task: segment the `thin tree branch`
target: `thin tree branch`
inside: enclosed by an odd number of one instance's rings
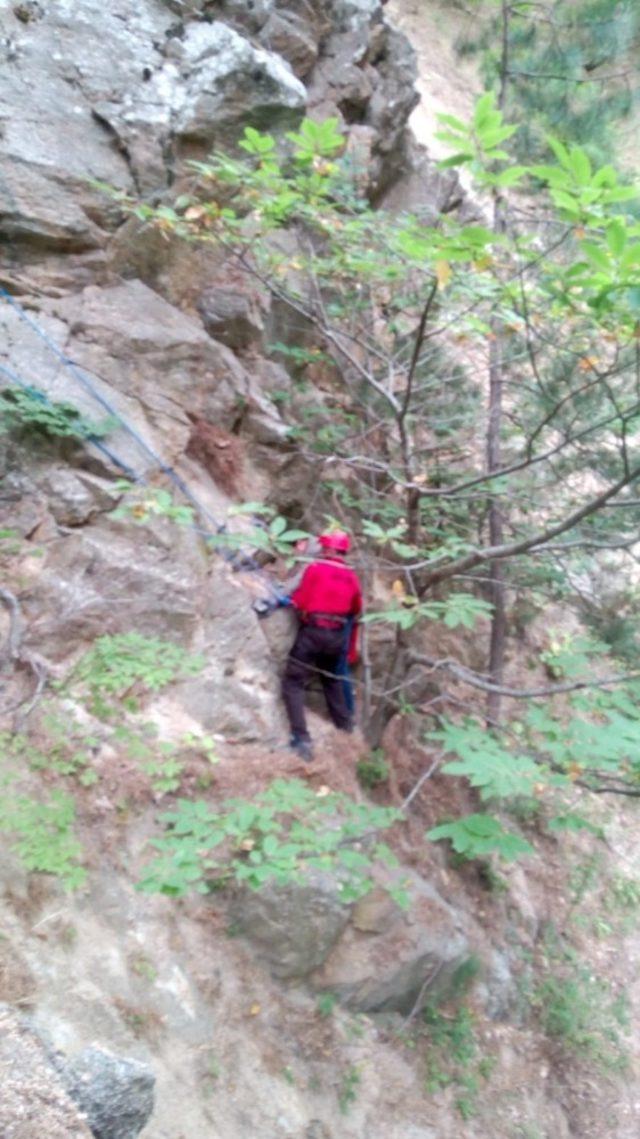
[[[485,692],[497,692],[504,697],[518,699],[532,699],[552,696],[579,690],[601,688],[628,682],[640,677],[640,669],[629,673],[616,675],[598,680],[588,680],[569,682],[562,684],[533,689],[517,689],[495,684],[457,662],[447,658],[435,660],[419,653],[411,652],[408,658],[410,663],[422,664],[431,670],[444,669],[448,671],[463,683]]]

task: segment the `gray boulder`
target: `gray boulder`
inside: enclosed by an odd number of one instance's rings
[[[73,1059],[58,1063],[58,1070],[69,1095],[85,1115],[95,1139],[136,1139],[153,1113],[155,1076],[149,1066],[138,1061],[118,1057],[103,1049],[91,1046]]]
[[[120,497],[114,490],[112,483],[84,471],[76,472],[67,467],[50,468],[43,478],[40,489],[47,499],[49,510],[58,524],[68,526],[82,525],[94,518],[99,513],[115,509]]]
[[[185,21],[204,18],[221,20],[243,30],[254,33],[260,30],[276,5],[276,0],[164,0],[168,7]]]
[[[203,556],[184,531],[160,522],[145,528],[143,543],[134,523],[100,521],[90,527],[78,530],[50,542],[38,581],[31,586],[27,608],[33,614],[28,637],[30,647],[57,658],[66,656],[73,646],[91,641],[99,635],[121,633],[133,628],[143,635],[188,642],[194,633],[198,621],[193,592],[204,579]]]
[[[469,201],[461,185],[457,173],[452,170],[439,170],[437,165],[428,155],[424,148],[415,146],[407,152],[407,169],[400,181],[392,185],[378,204],[393,213],[407,212],[415,214],[424,225],[434,225],[441,213],[453,213],[462,221],[474,221],[482,224],[483,219]]]
[[[288,62],[295,75],[302,79],[308,75],[317,60],[319,51],[317,39],[308,23],[295,13],[285,12],[273,12],[260,32],[260,41],[268,50],[276,52]]]
[[[222,128],[245,119],[274,129],[281,125],[293,124],[299,119],[306,105],[306,90],[283,59],[271,52],[256,48],[235,30],[222,23],[189,25],[181,46],[180,66],[171,60],[152,82],[158,94],[169,92],[172,130],[177,137],[199,141],[210,146],[221,134]]]
[[[220,342],[236,350],[244,350],[253,345],[258,346],[262,338],[264,329],[261,313],[255,299],[240,288],[219,286],[205,290],[198,302],[198,308],[205,328],[209,334]]]
[[[23,22],[10,10],[3,16],[5,37],[0,44],[0,158],[3,174],[0,190],[0,233],[29,256],[34,249],[86,253],[105,247],[110,232],[123,220],[120,207],[93,184],[98,181],[135,195],[166,188],[180,162],[183,141],[209,147],[231,123],[235,132],[242,121],[294,124],[306,105],[305,89],[281,57],[258,47],[224,23],[196,21],[177,27],[169,6],[144,0],[133,8],[126,0],[84,0],[80,7],[68,0],[43,7],[39,18]],[[254,6],[254,32],[268,18],[273,6],[265,1]]]
[[[55,1139],[91,1139],[91,1133],[75,1104],[66,1092],[56,1071],[52,1068],[41,1041],[18,1014],[6,1006],[0,1006],[0,1133],[4,1139]]]
[[[383,6],[381,0],[332,0],[331,9],[333,19],[338,30],[355,30],[381,20],[383,12]]]
[[[343,19],[333,25],[331,34],[324,45],[322,55],[309,80],[309,107],[315,117],[338,116],[346,126],[369,130],[372,136],[368,149],[368,168],[365,172],[369,190],[377,195],[397,179],[405,164],[406,128],[408,117],[420,98],[416,90],[417,66],[415,53],[405,36],[377,18],[379,5],[362,0],[362,5],[347,6]],[[366,21],[363,15],[363,7],[369,13]]]
[[[105,6],[96,0],[85,0],[81,8],[65,1],[43,8],[42,18],[24,23],[10,10],[3,14],[5,35],[16,45],[12,56],[0,66],[0,153],[3,175],[0,197],[0,229],[4,236],[29,248],[51,248],[66,252],[96,248],[105,242],[104,230],[114,223],[120,211],[91,185],[89,179],[99,179],[125,191],[135,188],[128,159],[105,122],[95,113],[101,81],[113,89],[141,78],[144,65],[157,66],[162,60],[151,43],[170,21],[169,12],[144,21],[142,13],[122,24],[122,3]]]
[[[335,993],[346,1006],[363,1012],[396,1011],[406,1014],[435,996],[446,996],[456,972],[469,958],[469,943],[461,916],[446,903],[430,885],[408,871],[402,875],[410,887],[410,907],[406,913],[380,899],[371,901],[373,912],[363,919],[355,910],[355,921],[350,924],[324,964],[311,978],[314,988]]]
[[[306,976],[323,963],[348,923],[350,910],[341,902],[335,879],[317,875],[303,883],[284,886],[268,886],[258,892],[244,891],[235,899],[231,907],[232,919],[240,932],[251,941],[257,952],[258,957],[266,963],[275,977],[286,979]]]

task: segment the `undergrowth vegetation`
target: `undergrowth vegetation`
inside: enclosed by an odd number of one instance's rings
[[[189,890],[204,893],[232,881],[258,889],[270,882],[280,886],[302,881],[315,872],[335,874],[340,900],[347,905],[367,893],[374,884],[371,874],[377,863],[397,867],[397,861],[390,848],[379,840],[379,833],[389,828],[401,815],[394,809],[353,802],[348,796],[322,788],[317,791],[298,780],[277,779],[251,802],[242,799],[228,800],[216,808],[201,800],[180,800],[175,809],[163,816],[167,834],[152,841],[159,854],[146,868],[140,885],[143,890],[181,896]],[[409,897],[400,881],[388,891],[401,906],[409,905]]]
[[[628,997],[624,991],[618,991],[607,977],[593,968],[587,959],[557,929],[550,927],[547,931],[537,962],[535,978],[529,995],[532,1009],[543,1031],[550,1040],[567,1055],[591,1063],[594,1068],[602,1072],[623,1071],[629,1066],[629,1056],[627,1042],[630,1026]]]
[[[67,402],[50,400],[35,388],[8,385],[0,391],[0,433],[11,433],[24,438],[69,438],[81,441],[93,438],[100,438],[109,433],[110,424],[93,422],[84,417],[75,406]]]

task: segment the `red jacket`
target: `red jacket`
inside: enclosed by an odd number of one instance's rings
[[[357,617],[362,612],[362,592],[359,580],[355,572],[340,559],[327,556],[307,567],[298,586],[291,594],[291,602],[303,615],[315,613]],[[351,633],[348,654],[349,663],[353,663],[357,657],[357,626],[354,621]]]

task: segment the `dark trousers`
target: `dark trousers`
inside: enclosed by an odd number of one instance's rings
[[[337,676],[339,663],[344,651],[345,628],[329,629],[302,625],[299,631],[286,663],[282,684],[282,693],[292,734],[299,738],[309,738],[306,722],[304,703],[305,689],[315,675],[320,679],[330,717],[337,728],[348,731],[351,727],[351,718],[346,702],[343,677]]]

